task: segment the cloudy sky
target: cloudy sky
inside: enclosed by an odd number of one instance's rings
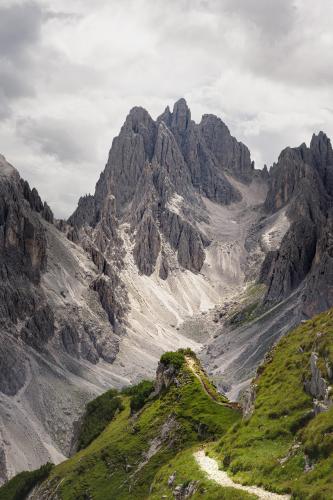
[[[0,0],[0,151],[40,193],[49,203],[58,217],[67,217],[74,208],[80,195],[91,192],[106,161],[110,145],[131,107],[141,104],[155,117],[182,95],[186,98],[196,122],[204,112],[217,114],[227,123],[233,135],[247,144],[258,167],[274,162],[283,147],[309,141],[312,133],[322,129],[333,138],[333,0],[156,0]]]

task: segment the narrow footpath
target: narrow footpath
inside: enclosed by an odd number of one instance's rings
[[[255,486],[246,486],[235,482],[228,476],[226,472],[219,469],[218,464],[215,459],[211,458],[206,455],[204,450],[200,450],[194,453],[194,457],[198,464],[201,470],[205,472],[211,480],[215,481],[220,485],[224,487],[230,487],[245,491],[251,494],[256,495],[259,499],[264,500],[288,500],[291,498],[290,495],[282,495],[270,492],[262,488]]]

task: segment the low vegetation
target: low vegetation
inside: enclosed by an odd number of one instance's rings
[[[240,303],[233,307],[226,317],[227,321],[231,326],[236,327],[249,322],[255,319],[263,313],[262,300],[266,290],[266,286],[262,284],[249,284],[243,294],[240,298]]]
[[[112,389],[88,403],[82,424],[80,434],[78,440],[78,449],[82,449],[89,445],[105,428],[112,420],[117,413],[123,409],[122,401],[117,390]]]
[[[144,380],[139,383],[140,384],[123,389],[122,393],[131,396],[130,403],[131,412],[134,413],[140,410],[144,405],[147,401],[149,397],[154,389],[154,381]]]
[[[163,364],[167,366],[172,365],[177,369],[180,369],[183,365],[185,361],[185,356],[183,350],[178,350],[180,351],[172,352],[167,352],[162,355],[160,361]]]
[[[20,473],[13,478],[0,488],[0,500],[24,500],[34,487],[44,480],[48,477],[53,467],[53,464],[48,463],[33,471],[25,471]]]

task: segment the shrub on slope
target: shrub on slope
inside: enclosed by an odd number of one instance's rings
[[[46,479],[49,475],[53,467],[53,464],[48,463],[33,471],[25,471],[18,474],[6,483],[4,486],[0,487],[0,500],[24,500],[33,488],[39,483]]]
[[[111,389],[87,404],[86,411],[83,420],[78,441],[78,448],[79,450],[89,445],[105,428],[112,420],[117,412],[122,410],[123,406],[117,390]]]

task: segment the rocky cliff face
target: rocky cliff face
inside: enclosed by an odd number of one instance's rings
[[[180,99],[175,104],[172,113],[168,108],[155,122],[144,109],[137,107],[131,110],[118,136],[114,139],[107,165],[96,186],[95,195],[82,198],[77,209],[68,221],[77,228],[96,225],[103,219],[102,214],[106,198],[111,195],[115,198],[115,214],[119,222],[129,222],[134,244],[134,259],[141,273],[151,275],[155,269],[159,256],[163,254],[159,271],[161,276],[166,276],[169,266],[165,245],[169,245],[177,252],[179,265],[196,273],[200,271],[205,259],[204,247],[209,243],[198,227],[203,207],[201,195],[224,206],[241,200],[241,195],[225,174],[229,174],[244,182],[251,182],[254,170],[247,147],[232,137],[228,129],[221,120],[212,115],[205,115],[199,125],[192,121],[190,111],[184,99]]]
[[[324,310],[333,305],[333,277],[332,272],[333,266],[331,241],[332,237],[332,213],[333,199],[332,195],[333,153],[330,141],[321,131],[318,136],[313,135],[309,149],[304,143],[299,148],[288,148],[281,153],[277,164],[270,171],[269,190],[265,203],[265,207],[269,212],[274,213],[285,207],[291,225],[284,237],[278,250],[268,253],[262,268],[260,279],[268,285],[268,290],[266,296],[266,301],[277,301],[286,297],[302,283],[304,285],[302,295],[304,313],[310,316],[319,311]]]
[[[101,360],[112,364],[118,351],[119,337],[123,332],[123,318],[127,307],[126,294],[116,271],[108,267],[104,257],[99,259],[100,253],[93,254],[93,249],[89,247],[92,257],[88,257],[82,249],[69,241],[53,224],[53,215],[47,204],[42,202],[36,189],[30,189],[28,183],[22,180],[15,169],[0,156],[0,423],[0,452],[2,459],[2,474],[3,478],[22,468],[35,467],[48,460],[57,461],[70,451],[74,420],[79,418],[83,403],[98,391],[98,385],[89,371],[89,365],[94,366]],[[80,373],[83,378],[78,388],[73,381]],[[82,375],[84,369],[88,374]]]

